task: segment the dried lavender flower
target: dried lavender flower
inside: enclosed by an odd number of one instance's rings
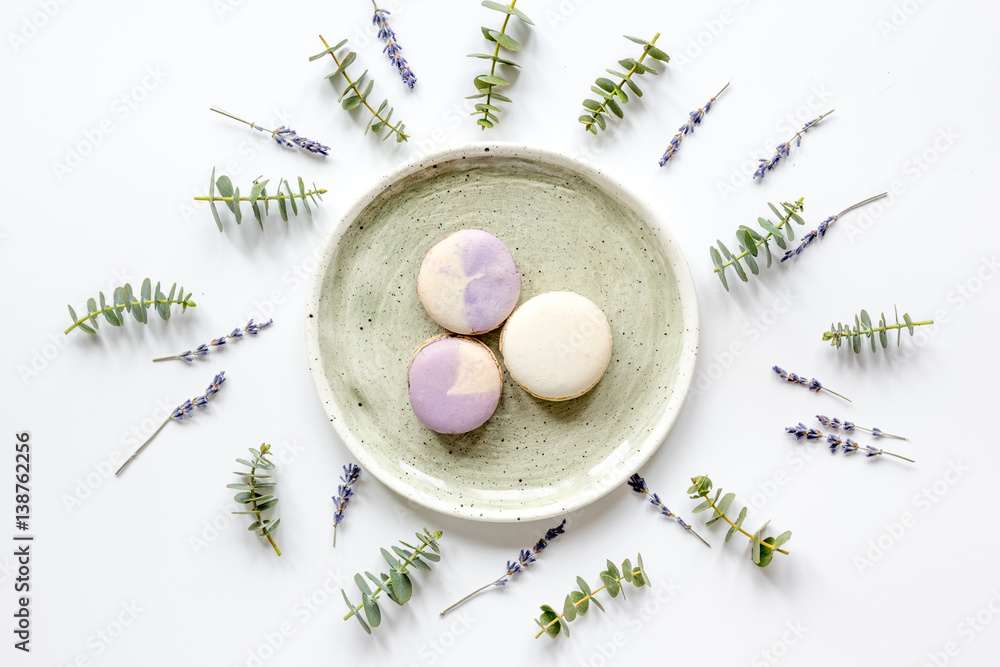
[[[207,344],[203,344],[192,350],[188,350],[177,355],[170,356],[153,359],[154,363],[167,360],[180,359],[188,362],[192,362],[195,356],[205,356],[214,348],[220,347],[226,344],[228,340],[235,340],[243,338],[245,333],[252,336],[256,336],[260,330],[269,327],[273,322],[273,318],[262,324],[255,324],[252,317],[244,328],[236,328],[230,333],[212,340]]]
[[[378,38],[386,42],[383,52],[387,54],[391,63],[396,67],[400,74],[403,82],[412,90],[417,80],[404,57],[399,54],[402,48],[396,40],[396,35],[389,25],[387,17],[391,12],[379,8],[372,0],[375,10],[372,23],[378,27]]]
[[[787,372],[783,369],[777,366],[773,366],[772,370],[781,377],[785,381],[804,386],[817,393],[821,390],[826,391],[852,403],[850,399],[825,387],[815,378],[808,380],[803,376]]]
[[[816,230],[811,231],[806,234],[798,247],[793,250],[787,250],[781,260],[783,262],[799,254],[815,240],[824,237],[830,226],[839,219],[839,217],[852,210],[887,196],[887,191],[878,195],[871,197],[848,207],[837,214],[829,217],[821,222]]]
[[[843,439],[839,436],[834,434],[827,435],[815,429],[810,429],[800,422],[797,426],[784,427],[786,432],[795,436],[796,440],[800,440],[804,437],[808,440],[815,440],[825,438],[832,454],[841,449],[846,455],[860,449],[865,452],[867,457],[879,456],[885,454],[913,463],[912,459],[868,445],[861,445],[849,438]]]
[[[280,145],[290,148],[297,147],[312,153],[328,156],[330,148],[320,143],[298,135],[295,131],[282,125],[277,130],[268,130],[251,122],[246,121],[214,106],[210,110],[247,125],[256,130],[270,134],[273,140]]]
[[[222,371],[215,375],[211,383],[206,390],[204,395],[189,399],[178,405],[168,417],[144,443],[138,447],[116,472],[117,477],[123,470],[159,433],[170,420],[181,421],[192,417],[195,408],[203,409],[207,407],[209,399],[217,393],[225,381],[225,372]]]
[[[671,139],[665,152],[659,162],[659,166],[663,167],[678,151],[683,137],[694,132],[695,126],[700,124],[714,102],[728,87],[728,82],[723,88],[702,107],[689,113],[689,118],[679,129],[677,134]]]
[[[843,429],[846,433],[852,433],[855,429],[870,432],[875,438],[886,437],[902,440],[908,440],[908,438],[887,433],[876,427],[870,428],[861,427],[850,421],[842,421],[835,417],[829,418],[824,415],[816,415],[817,419],[824,425],[834,429]]]
[[[800,422],[796,427],[786,427],[786,432],[794,435],[798,441],[804,437],[808,440],[820,439],[824,435],[816,429],[809,428]]]
[[[440,613],[441,617],[488,588],[505,586],[510,578],[521,573],[531,564],[535,562],[537,556],[547,547],[548,543],[563,533],[566,522],[564,519],[558,526],[549,529],[536,543],[530,550],[526,549],[521,550],[516,560],[507,562],[507,570],[503,575],[494,581],[484,585],[458,601]]]
[[[644,479],[637,472],[629,478],[628,483],[632,490],[643,495],[649,495],[649,499],[650,503],[657,507],[662,515],[677,522],[680,526],[703,542],[707,546],[711,549],[711,545],[695,532],[691,526],[678,516],[669,510],[661,501],[659,497],[656,493],[650,493]]]
[[[334,515],[333,534],[333,547],[336,547],[337,528],[344,517],[344,511],[354,493],[352,486],[358,479],[362,469],[357,465],[352,463],[343,466],[343,475],[340,477],[341,483],[338,487],[338,495],[332,497],[336,507]]]
[[[790,155],[791,142],[796,141],[797,148],[801,143],[802,135],[829,115],[835,110],[831,110],[808,122],[791,138],[786,142],[777,146],[775,155],[770,159],[761,158],[759,166],[753,175],[754,180],[758,178],[763,179],[767,171],[774,169],[777,164],[784,158]]]

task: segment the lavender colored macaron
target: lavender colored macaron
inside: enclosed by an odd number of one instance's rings
[[[468,432],[484,424],[494,413],[501,397],[503,383],[499,365],[491,350],[478,340],[450,334],[444,334],[424,341],[415,352],[408,371],[408,387],[411,406],[418,419],[428,428],[439,433],[455,434]]]
[[[507,247],[500,239],[485,231],[476,229],[465,229],[450,235],[433,246],[422,262],[417,279],[418,297],[432,319],[446,329],[459,334],[476,335],[491,331],[503,324],[517,304],[520,295],[521,279],[512,255]]]

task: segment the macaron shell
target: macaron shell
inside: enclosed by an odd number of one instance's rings
[[[428,428],[439,433],[464,433],[478,428],[492,416],[498,406],[503,385],[499,364],[490,349],[479,341],[461,336],[445,334],[424,341],[415,352],[408,371],[408,387],[411,406],[418,419]]]
[[[610,362],[613,344],[608,322],[602,311],[592,301],[572,292],[550,292],[533,298],[521,305],[510,317],[502,332],[499,345],[507,371],[516,382],[530,394],[544,400],[563,401],[582,396],[594,388],[603,377]]]
[[[447,237],[432,247],[422,262],[417,281],[418,296],[429,316],[444,328],[459,334],[476,335],[490,331],[501,325],[514,309],[520,296],[521,280],[516,264],[508,248],[500,239],[482,230],[465,229]]]

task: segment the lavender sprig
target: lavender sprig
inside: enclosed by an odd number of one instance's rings
[[[133,453],[121,466],[116,472],[117,477],[123,470],[159,433],[170,420],[181,421],[192,417],[195,408],[203,409],[207,407],[209,399],[217,393],[225,381],[225,372],[221,371],[215,376],[203,395],[185,401],[177,407],[146,441],[136,449]]]
[[[832,434],[826,435],[816,429],[808,428],[801,422],[796,426],[785,427],[786,432],[795,436],[796,440],[801,440],[803,436],[806,440],[817,440],[825,437],[826,441],[830,448],[831,453],[836,453],[839,447],[846,455],[860,449],[865,452],[868,458],[885,454],[913,463],[912,459],[868,445],[861,445],[849,438],[843,439],[839,436]]]
[[[767,171],[774,169],[777,164],[784,158],[790,155],[791,142],[796,140],[796,147],[800,146],[802,137],[804,133],[816,125],[827,116],[833,113],[834,110],[831,110],[808,122],[794,135],[786,142],[777,146],[775,155],[769,159],[761,158],[759,165],[753,176],[754,180],[758,178],[763,179]]]
[[[887,196],[887,191],[878,195],[869,198],[848,207],[837,214],[829,217],[821,222],[817,229],[806,234],[798,247],[793,250],[787,250],[781,259],[781,263],[798,255],[816,239],[824,237],[829,228],[839,217],[852,210]]]
[[[829,418],[824,415],[816,415],[817,419],[824,425],[834,429],[838,429],[842,428],[845,432],[849,433],[853,432],[857,429],[871,433],[874,438],[885,437],[908,441],[908,438],[887,433],[876,427],[870,428],[861,427],[850,421],[842,421],[835,417]]]
[[[336,507],[334,515],[333,534],[333,547],[336,547],[337,528],[344,517],[344,511],[354,493],[352,486],[358,479],[362,469],[356,464],[350,463],[343,466],[343,474],[340,478],[342,483],[338,486],[338,495],[332,497]]]
[[[825,387],[815,377],[808,381],[804,376],[800,376],[794,373],[790,373],[777,366],[773,366],[772,370],[781,377],[785,381],[804,386],[817,393],[821,390],[826,391],[852,403],[850,399]]]
[[[372,23],[378,27],[378,38],[386,42],[383,52],[387,54],[391,63],[396,67],[400,74],[403,82],[412,90],[417,80],[405,58],[400,55],[402,48],[396,40],[396,35],[389,25],[387,17],[391,12],[379,8],[372,0],[375,11]]]
[[[295,131],[282,125],[277,130],[268,130],[251,122],[246,121],[214,106],[210,110],[247,125],[256,130],[270,134],[272,139],[280,145],[290,148],[297,147],[307,151],[325,156],[329,155],[330,148],[320,143],[298,135]]]
[[[678,151],[683,137],[694,132],[695,126],[701,124],[704,117],[709,111],[714,101],[728,88],[729,82],[723,88],[702,107],[689,113],[689,118],[679,129],[677,134],[671,139],[665,152],[659,162],[659,166],[663,167]]]
[[[192,362],[195,356],[205,356],[214,348],[220,347],[226,344],[228,340],[234,340],[243,338],[245,333],[255,337],[261,330],[268,327],[273,323],[273,318],[262,324],[255,324],[251,318],[247,325],[241,329],[237,327],[229,334],[214,339],[207,344],[203,344],[192,350],[188,350],[177,355],[170,356],[153,359],[154,362],[177,359],[181,359],[187,362]]]
[[[536,560],[537,556],[547,547],[548,543],[563,533],[566,522],[564,519],[559,525],[548,530],[536,543],[530,550],[526,549],[521,550],[516,560],[507,562],[507,571],[499,578],[477,589],[461,599],[440,613],[443,616],[454,609],[488,588],[505,586],[509,582],[509,578],[521,573]]]
[[[677,522],[680,526],[703,542],[707,546],[711,549],[711,545],[695,532],[691,526],[678,516],[669,510],[661,501],[659,497],[656,493],[650,493],[644,479],[637,472],[629,478],[628,483],[632,490],[643,495],[649,495],[649,502],[659,509],[662,515]]]

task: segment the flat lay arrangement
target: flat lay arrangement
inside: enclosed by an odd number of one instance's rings
[[[48,70],[55,37],[117,11],[115,32],[73,58],[140,76],[102,107],[77,94],[78,122],[50,101],[19,103],[73,140],[42,137],[47,163],[3,164],[5,181],[24,192],[0,226],[1,265],[20,324],[8,334],[13,375],[4,388],[14,435],[13,562],[0,561],[0,585],[15,591],[11,664],[172,664],[182,659],[257,667],[338,659],[426,665],[494,659],[597,666],[651,660],[737,664],[981,664],[1000,647],[1000,595],[986,568],[1000,543],[958,510],[983,505],[1000,469],[1000,456],[960,428],[987,406],[997,356],[970,345],[997,323],[994,253],[1000,242],[984,203],[1000,129],[957,107],[972,76],[927,56],[919,43],[954,12],[928,5],[780,8],[733,0],[717,8],[649,7],[631,2],[503,0],[435,5],[407,0],[269,6],[227,0],[205,8],[182,3],[150,28],[149,48],[129,66],[111,51],[134,43],[135,9],[64,6],[12,22],[10,86]],[[969,49],[991,63],[1000,58],[979,17]],[[851,613],[879,628],[879,639],[837,631]],[[827,51],[835,35],[854,46],[841,59]],[[86,622],[71,620],[71,608],[90,608]],[[928,69],[944,88],[928,94]],[[72,59],[68,95],[79,92]],[[149,651],[169,635],[177,646]]]

